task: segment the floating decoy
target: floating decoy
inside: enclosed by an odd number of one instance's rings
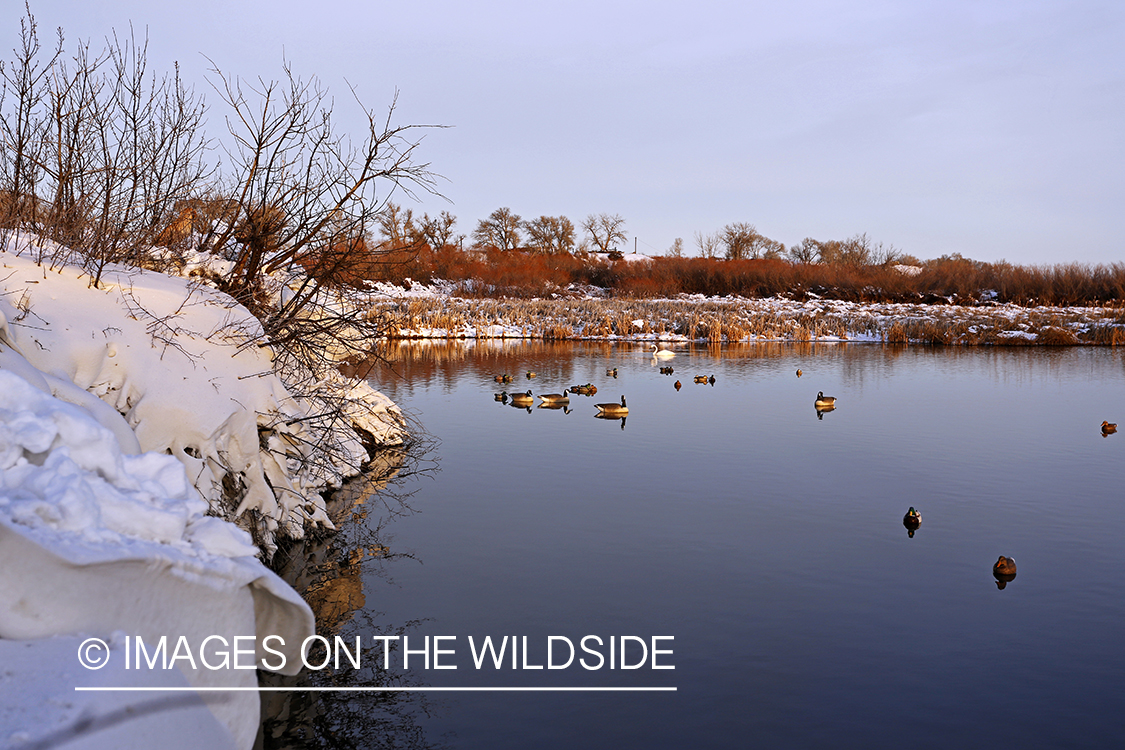
[[[608,416],[625,416],[628,412],[625,397],[622,395],[620,404],[614,403],[594,404],[599,411],[599,413]]]
[[[698,384],[703,384],[708,382],[707,376],[695,376],[693,380]]]
[[[534,372],[530,370],[526,372],[526,378],[528,379],[532,379],[536,377],[537,377],[537,373]]]
[[[998,589],[1004,589],[1007,583],[1012,581],[1016,576],[1016,565],[1014,559],[1001,555],[993,567],[993,574],[996,579]]]
[[[495,393],[495,400],[506,403],[508,399],[508,394],[505,392]]]
[[[677,380],[674,385],[675,389],[678,391],[680,390],[682,386],[680,381],[678,380]]]
[[[606,369],[606,375],[616,378],[618,377],[618,369],[616,368]]]
[[[494,378],[495,382],[499,383],[503,383],[504,375],[498,374],[494,376]]]
[[[709,384],[713,386],[716,381],[716,380],[713,374],[708,378],[708,380]]]
[[[823,392],[819,392],[813,404],[817,407],[835,407],[836,397],[832,396],[824,396]]]
[[[912,538],[915,531],[919,528],[921,521],[921,515],[914,507],[910,507],[903,519],[903,523],[908,531],[908,535]]]
[[[531,406],[533,403],[532,391],[530,389],[525,393],[517,393],[509,394],[509,399],[513,405],[520,406]]]
[[[796,377],[800,378],[802,375],[802,371],[799,367],[796,371]]]
[[[664,374],[671,375],[674,371],[673,367],[667,366],[669,367],[660,367],[660,374]]]
[[[653,343],[653,358],[670,358],[675,356],[674,352],[670,350],[660,348],[657,344]]]
[[[993,570],[994,575],[999,576],[1003,575],[1015,577],[1016,573],[1016,565],[1014,559],[1001,555],[998,560],[994,565]]]
[[[550,404],[560,404],[569,403],[569,389],[564,389],[561,394],[540,394],[539,398],[544,402]]]
[[[1107,421],[1103,421],[1101,428],[1103,435],[1107,435],[1115,433],[1117,431],[1117,427],[1116,423],[1108,423]]]

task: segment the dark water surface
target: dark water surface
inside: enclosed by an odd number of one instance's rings
[[[408,343],[387,351],[396,371],[378,373],[373,383],[416,416],[436,439],[439,471],[408,487],[416,514],[394,521],[392,549],[417,557],[396,562],[385,576],[363,575],[365,610],[409,627],[412,650],[427,636],[447,635],[457,670],[420,670],[422,656],[411,656],[410,676],[430,686],[675,686],[672,693],[443,693],[432,696],[434,715],[420,721],[427,741],[459,748],[902,747],[1125,747],[1125,510],[1120,483],[1125,434],[1102,437],[1101,420],[1125,422],[1125,357],[1111,348],[961,349],[864,345],[695,347],[661,363],[631,344]],[[548,636],[670,636],[672,670],[474,668],[466,637],[528,636],[530,664],[543,664]],[[500,389],[552,392],[586,381],[599,387],[596,397],[571,396],[571,411],[522,410],[493,401]],[[623,393],[631,410],[625,423],[594,419],[596,402],[617,401]],[[991,570],[1000,554],[1016,559],[1019,575],[1001,591]],[[818,390],[838,397],[838,408],[819,419],[812,403]],[[910,539],[902,519],[910,505],[922,512],[922,525]],[[356,617],[349,632],[369,636],[365,619]],[[519,376],[507,387],[491,379],[503,371]],[[714,374],[715,385],[692,383],[693,376]]]

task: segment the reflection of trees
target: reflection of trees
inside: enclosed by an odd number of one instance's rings
[[[366,609],[364,582],[374,579],[392,580],[391,570],[398,561],[414,558],[410,552],[396,549],[389,528],[394,519],[413,513],[409,493],[401,491],[405,478],[437,470],[431,441],[422,440],[404,449],[385,450],[377,454],[364,473],[333,494],[328,503],[329,514],[339,531],[286,546],[274,557],[274,569],[308,601],[316,617],[318,634],[331,640],[337,634],[352,644],[356,635],[363,639],[362,668],[357,670],[345,662],[346,669],[304,670],[296,677],[259,672],[262,687],[405,687],[423,684],[394,666],[402,660],[390,659],[391,669],[383,670],[382,643],[371,639],[373,635],[405,635],[422,623],[421,619],[397,624],[386,622],[383,614]],[[422,693],[398,692],[292,692],[263,692],[261,748],[429,748],[438,746],[426,739],[421,720],[430,713],[430,703]],[[317,664],[323,658],[314,645],[309,654],[309,663]]]

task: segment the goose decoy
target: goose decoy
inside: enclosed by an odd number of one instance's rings
[[[511,403],[516,406],[528,406],[532,405],[533,401],[532,391],[530,389],[525,393],[513,393],[508,396]]]
[[[594,404],[600,414],[608,416],[625,416],[628,412],[625,397],[622,395],[620,404],[614,403]]]
[[[681,381],[677,380],[674,385],[674,388],[678,391],[680,390],[682,386]]]
[[[1016,565],[1014,559],[1001,555],[993,567],[993,574],[996,579],[998,589],[1002,589],[1016,577]]]
[[[802,375],[802,371],[799,367],[796,371],[796,377],[800,378]]]
[[[1101,429],[1103,436],[1115,433],[1117,431],[1117,427],[1116,423],[1109,423],[1106,421],[1102,422]]]
[[[670,350],[661,348],[656,344],[654,342],[652,352],[654,358],[670,358],[675,356],[674,352]]]
[[[540,394],[539,398],[545,403],[550,404],[560,404],[569,403],[569,389],[564,389],[561,394]]]
[[[814,405],[822,408],[835,406],[836,397],[832,396],[824,396],[823,392],[819,392],[815,400]]]
[[[921,515],[914,507],[910,507],[903,519],[903,523],[908,531],[908,535],[912,538],[915,531],[919,528],[921,521]]]

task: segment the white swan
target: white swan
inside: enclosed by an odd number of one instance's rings
[[[658,345],[654,343],[653,346],[653,358],[670,358],[675,356],[675,353],[673,351],[666,349],[661,349]]]

